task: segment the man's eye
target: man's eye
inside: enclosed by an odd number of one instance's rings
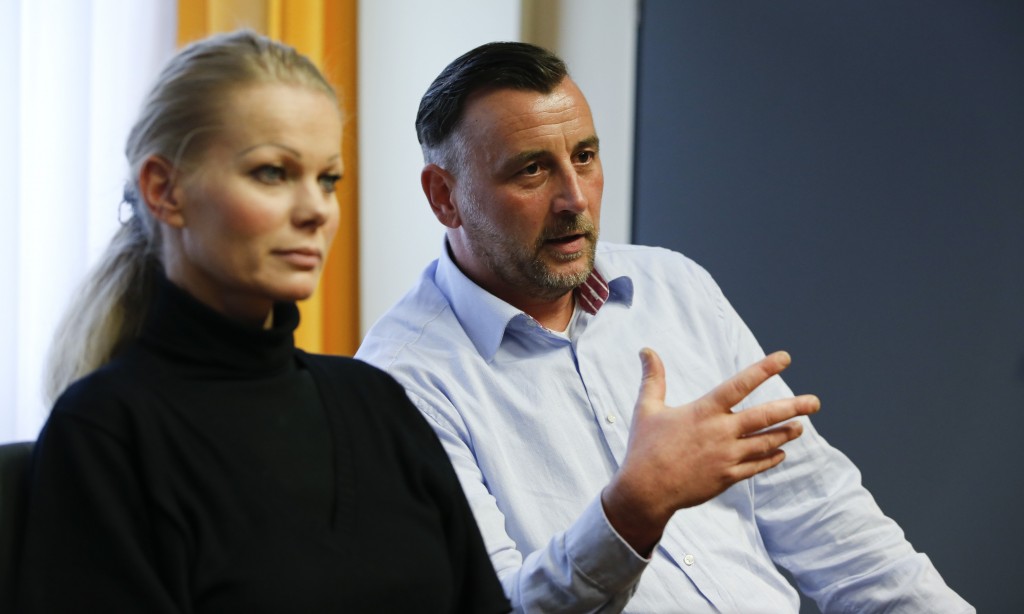
[[[577,159],[579,163],[585,164],[591,162],[595,157],[595,153],[591,151],[584,151],[577,154]]]
[[[268,165],[263,165],[254,170],[251,174],[255,179],[263,183],[270,184],[275,184],[284,181],[287,176],[283,167]]]
[[[330,194],[336,192],[336,185],[341,178],[341,174],[324,174],[319,177],[320,184],[325,193]]]
[[[526,175],[534,175],[540,172],[541,168],[538,163],[532,163],[522,169],[521,174]]]

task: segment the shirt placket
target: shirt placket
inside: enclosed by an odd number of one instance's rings
[[[603,383],[603,376],[595,361],[600,358],[587,351],[587,343],[581,334],[586,325],[579,328],[571,344],[577,371],[588,397],[593,416],[599,427],[608,450],[615,460],[617,466],[621,466],[627,450],[629,433],[629,420],[619,410],[612,395]],[[702,557],[699,540],[690,538],[685,529],[678,522],[670,524],[658,548],[662,551],[662,555],[672,561],[682,572],[688,576],[700,592],[716,607],[728,606],[733,601],[726,599],[719,583],[714,580],[708,565],[710,561]]]
[[[586,350],[586,344],[578,335],[571,343],[572,350],[577,372],[588,398],[593,417],[603,437],[606,446],[618,467],[624,461],[628,440],[628,422],[616,406],[611,394],[603,392],[608,389],[602,385],[602,376],[594,361]]]

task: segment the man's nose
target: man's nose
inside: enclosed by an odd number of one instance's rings
[[[589,203],[586,194],[583,189],[583,181],[574,168],[564,173],[560,189],[555,196],[553,204],[553,208],[555,212],[561,212],[566,211],[574,213],[580,213],[586,210]]]

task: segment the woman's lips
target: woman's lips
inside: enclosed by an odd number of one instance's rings
[[[311,270],[317,268],[320,264],[322,260],[322,256],[320,250],[309,248],[297,248],[299,249],[277,250],[273,253],[289,264],[297,268],[304,270]]]

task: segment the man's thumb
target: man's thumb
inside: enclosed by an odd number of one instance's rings
[[[664,366],[659,356],[653,349],[645,347],[639,352],[642,365],[642,376],[638,404],[642,404],[646,399],[664,403],[666,387]]]

